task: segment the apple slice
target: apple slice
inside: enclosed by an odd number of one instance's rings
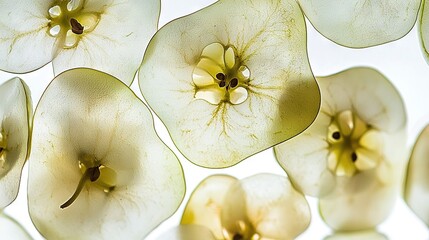
[[[53,80],[42,96],[36,108],[34,120],[33,145],[29,170],[28,193],[29,210],[32,221],[43,236],[49,239],[94,238],[125,239],[141,239],[160,223],[175,212],[184,197],[185,185],[182,168],[176,156],[160,140],[154,130],[153,120],[148,109],[125,84],[107,74],[91,69],[74,69],[62,73]]]
[[[33,113],[31,95],[30,91],[24,81],[16,77],[7,81],[0,85],[0,209],[4,208],[14,201],[18,193],[21,175],[23,166],[28,156],[30,145],[31,125]]]
[[[274,1],[221,0],[197,12],[169,23],[159,30],[152,39],[149,45],[139,72],[140,89],[148,103],[166,126],[175,144],[188,160],[200,166],[211,168],[222,168],[231,166],[250,156],[295,136],[308,127],[314,120],[320,106],[320,93],[309,65],[306,47],[306,28],[304,18],[298,5],[294,0]]]

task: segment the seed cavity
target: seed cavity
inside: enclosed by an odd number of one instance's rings
[[[351,160],[354,162],[356,162],[358,158],[357,154],[354,152],[352,152],[351,156]]]
[[[72,18],[71,17],[70,22],[72,32],[79,35],[83,33],[84,28],[76,19]]]
[[[216,76],[217,79],[220,80],[225,80],[226,77],[225,74],[221,73],[217,73]]]
[[[237,233],[235,235],[234,233],[233,240],[243,240],[244,238],[241,234]]]
[[[332,138],[336,140],[339,140],[341,136],[340,132],[337,131],[332,134]]]

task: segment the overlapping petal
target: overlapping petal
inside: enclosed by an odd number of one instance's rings
[[[91,69],[74,69],[62,73],[53,80],[43,95],[36,109],[34,120],[33,145],[29,170],[28,197],[30,215],[34,224],[44,237],[49,238],[74,239],[78,238],[93,239],[105,238],[114,239],[140,239],[173,213],[178,207],[184,195],[185,188],[182,168],[175,155],[163,144],[154,131],[153,120],[147,107],[122,83],[110,75]],[[71,196],[78,196],[70,204]]]
[[[28,87],[22,79],[18,78],[14,78],[0,85],[0,209],[4,208],[12,202],[17,197],[20,181],[22,168],[28,156],[30,145],[30,132],[33,113],[31,96]]]
[[[200,11],[169,23],[157,32],[149,45],[139,72],[140,89],[148,103],[164,123],[177,147],[189,160],[200,166],[218,168],[231,166],[256,153],[295,136],[309,126],[318,112],[320,101],[320,94],[308,63],[306,47],[306,30],[303,15],[298,5],[293,1],[276,1],[222,0]],[[214,88],[210,94],[208,85]],[[235,80],[229,75],[236,76]]]
[[[0,236],[6,237],[8,239],[30,240],[32,239],[31,237],[19,223],[15,220],[7,215],[3,213],[0,213]]]
[[[404,36],[411,30],[415,23],[417,18],[421,0],[352,0],[348,1],[334,0],[298,0],[305,14],[316,29],[323,35],[336,43],[347,47],[360,48],[368,47],[382,44],[396,40]]]

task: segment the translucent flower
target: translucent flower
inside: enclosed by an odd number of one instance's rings
[[[416,141],[409,161],[408,166],[407,174],[405,184],[404,199],[413,212],[429,226],[429,208],[428,204],[429,198],[429,177],[428,173],[429,165],[429,125],[427,125],[422,131],[420,135]]]
[[[184,197],[185,185],[181,166],[175,155],[163,144],[154,131],[153,120],[148,109],[134,94],[128,87],[113,77],[99,71],[88,69],[74,69],[65,72],[56,77],[47,88],[36,108],[34,120],[33,144],[29,168],[28,197],[30,216],[37,229],[48,239],[141,239],[155,227],[175,212]]]
[[[236,240],[239,239],[293,239],[304,231],[309,225],[311,216],[308,204],[304,196],[293,188],[287,178],[271,174],[259,174],[244,179],[240,181],[233,177],[225,175],[214,175],[207,178],[194,190],[183,213],[181,224],[192,224],[204,226],[210,229],[214,235],[216,239]]]
[[[417,18],[421,0],[349,0],[345,1],[341,0],[298,0],[303,11],[317,31],[318,31],[327,38],[339,44],[347,47],[360,48],[378,45],[393,41],[401,38],[407,34],[413,27]]]
[[[127,84],[131,84],[138,67],[141,62],[147,44],[157,28],[160,6],[160,0],[126,0],[122,1],[112,0],[24,0],[16,1],[0,0],[0,53],[0,69],[8,72],[23,73],[35,70],[52,61],[55,74],[71,68],[80,67],[89,67],[108,73],[120,79]]]
[[[28,156],[30,145],[30,126],[33,114],[32,103],[30,91],[24,81],[16,77],[0,85],[0,209],[4,208],[14,201],[18,193],[22,168]]]
[[[419,31],[421,44],[423,51],[424,56],[427,62],[429,63],[429,9],[428,5],[427,0],[423,0],[421,8],[422,8],[420,17],[419,18]]]
[[[347,232],[335,233],[323,239],[326,240],[388,240],[388,238],[383,234],[377,232],[373,230],[366,230],[362,231],[352,232]]]
[[[318,112],[320,103],[320,94],[308,62],[306,47],[306,30],[304,18],[298,5],[294,0],[274,1],[227,0],[222,0],[202,10],[169,23],[158,31],[150,42],[139,73],[140,88],[148,103],[166,126],[178,149],[192,162],[203,167],[219,168],[231,166],[252,155],[298,134],[311,124]]]
[[[1,214],[0,212],[0,236],[5,237],[8,239],[30,240],[32,239],[31,237],[25,230],[18,222],[2,212]]]
[[[284,168],[294,185],[306,194],[320,197],[320,212],[326,223],[333,228],[340,231],[348,231],[372,228],[386,218],[392,207],[401,181],[405,150],[405,134],[406,118],[404,105],[399,94],[392,84],[380,73],[370,68],[360,67],[346,70],[330,76],[318,78],[322,96],[322,105],[320,113],[312,126],[299,136],[274,148],[279,163]]]

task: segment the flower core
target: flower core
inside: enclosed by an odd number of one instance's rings
[[[8,171],[10,168],[8,165],[6,157],[7,154],[6,149],[7,145],[6,138],[3,133],[4,132],[0,131],[0,177],[4,176]]]
[[[232,104],[241,104],[248,98],[248,84],[250,76],[250,70],[244,65],[240,61],[233,46],[225,46],[219,43],[212,43],[205,47],[202,52],[200,59],[193,72],[193,82],[195,85],[195,98],[205,100],[210,103],[216,105],[222,102],[228,102]]]
[[[344,176],[351,177],[359,172],[375,168],[378,165],[382,158],[382,143],[381,134],[366,123],[355,113],[349,110],[346,110],[336,115],[332,120],[328,130],[328,135],[327,137],[329,145],[328,168],[338,176]]]
[[[72,0],[68,1],[62,0],[57,0],[52,7],[48,9],[49,17],[49,29],[48,31],[50,36],[59,38],[63,43],[63,48],[67,49],[70,48],[76,47],[81,37],[90,32],[94,30],[98,23],[100,19],[100,13],[92,12],[84,12],[84,0]]]
[[[261,239],[260,235],[256,233],[254,228],[253,228],[249,222],[241,221],[237,221],[236,225],[233,227],[234,231],[228,230],[227,228],[223,228],[223,234],[225,238],[225,239],[230,240],[257,240]]]

